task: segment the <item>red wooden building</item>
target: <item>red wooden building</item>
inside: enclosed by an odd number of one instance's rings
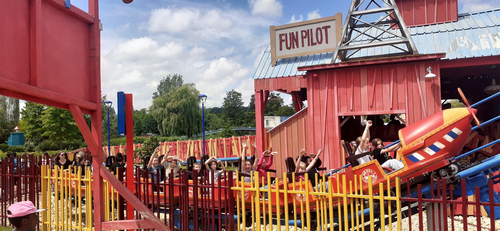
[[[375,122],[372,130],[372,138],[379,137],[385,142],[397,140],[397,130],[405,125],[385,125],[378,116],[393,114],[404,115],[406,125],[414,123],[441,110],[444,100],[460,98],[456,90],[459,86],[470,98],[470,102],[474,102],[489,95],[483,89],[492,84],[492,80],[500,78],[500,9],[458,14],[458,0],[397,0],[392,12],[382,7],[379,11],[389,14],[386,23],[378,28],[361,25],[368,28],[364,34],[357,30],[344,29],[342,40],[334,51],[277,59],[273,66],[273,49],[271,45],[264,52],[254,75],[257,135],[258,147],[265,148],[262,144],[270,146],[279,153],[274,167],[280,172],[286,171],[284,158],[297,155],[303,147],[309,152],[316,152],[320,147],[324,149],[323,165],[331,169],[345,165],[345,157],[342,150],[341,140],[351,141],[361,135],[363,128],[360,122],[360,116],[366,116]],[[278,126],[268,131],[264,129],[263,114],[269,93],[273,91],[291,94],[297,113]],[[498,98],[478,108],[480,117],[489,118],[500,113]],[[352,20],[357,15],[378,10],[357,8],[358,10],[350,10],[345,21]],[[436,77],[426,78],[429,73],[428,66]],[[384,31],[385,35],[377,36],[375,31]],[[409,48],[402,53],[405,44]],[[405,38],[405,31],[409,36]],[[352,53],[349,49],[356,49]]]

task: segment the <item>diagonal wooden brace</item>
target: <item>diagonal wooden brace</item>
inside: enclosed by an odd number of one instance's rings
[[[154,228],[157,230],[164,230],[169,231],[170,229],[148,209],[146,205],[140,200],[129,190],[110,172],[104,168],[100,168],[100,174],[110,185],[116,189],[118,193],[144,217],[147,222],[141,221],[142,220],[136,221],[127,220],[123,221],[103,222],[102,230],[116,230],[118,226],[121,229],[136,229],[139,227],[142,229]],[[69,108],[88,146],[92,153],[97,154],[99,150],[90,130],[83,116],[83,114],[79,106],[75,105],[69,105]]]

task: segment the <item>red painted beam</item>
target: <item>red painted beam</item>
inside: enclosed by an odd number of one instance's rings
[[[126,130],[127,158],[126,162],[133,166],[132,163],[134,163],[133,156],[134,156],[133,149],[134,145],[133,140],[133,99],[132,94],[125,94],[125,104]],[[131,204],[127,202],[128,206],[127,207],[127,220],[134,220],[134,210],[131,205]],[[127,187],[129,191],[133,191],[134,187],[134,177],[127,177]],[[126,168],[126,176],[134,176],[134,172],[132,167],[130,168]]]
[[[100,175],[115,188],[116,191],[142,215],[147,221],[151,226],[157,230],[162,230],[169,231],[170,229],[162,223],[162,221],[153,214],[149,208],[130,191],[109,171],[107,169],[101,168]],[[131,222],[127,223],[125,222],[122,224],[127,226],[122,229],[133,229],[136,227],[134,223]]]
[[[41,6],[42,4],[41,0],[31,0],[30,3],[30,27],[29,25],[30,31],[30,85],[37,87],[39,87],[37,79],[41,74],[41,68],[38,67],[43,65],[42,54],[41,30],[42,12]]]
[[[123,220],[121,221],[112,221],[102,222],[102,230],[112,230],[137,229],[147,229],[154,228],[154,227],[149,221],[145,220]]]
[[[354,116],[362,114],[363,115],[374,115],[389,114],[387,113],[394,114],[405,114],[406,112],[406,110],[391,110],[385,111],[375,111],[351,112],[344,112],[346,113],[340,112],[339,111],[338,116]]]
[[[410,62],[430,60],[438,60],[446,57],[446,53],[439,53],[441,54],[419,55],[409,56],[397,57],[385,58],[365,60],[353,61],[344,62],[332,64],[324,64],[320,65],[308,66],[298,67],[298,71],[310,71],[321,70],[341,68],[355,67],[362,66],[373,65],[388,64],[399,63]]]
[[[95,159],[99,148],[97,144],[93,138],[92,132],[90,130],[83,116],[83,114],[78,105],[69,105],[70,112],[71,112],[75,120],[75,121],[81,132],[83,137]]]
[[[61,94],[55,92],[42,89],[36,87],[21,83],[5,78],[0,77],[0,81],[2,84],[0,88],[14,92],[32,96],[49,101],[66,104],[72,104],[77,105],[82,108],[92,111],[97,109],[97,104],[93,103]]]
[[[444,60],[440,61],[440,68],[443,69],[449,68],[466,67],[476,66],[493,65],[500,65],[500,56],[491,56],[487,57],[483,57],[469,58],[464,59]]]

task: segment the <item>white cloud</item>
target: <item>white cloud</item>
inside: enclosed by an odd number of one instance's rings
[[[160,32],[179,33],[188,30],[190,30],[193,25],[193,22],[199,18],[200,14],[198,10],[194,9],[180,8],[182,9],[163,8],[152,10],[150,19],[149,20],[149,31],[154,32]]]
[[[319,9],[312,11],[307,14],[307,20],[318,19],[316,18],[321,18],[321,16],[319,12]],[[292,15],[291,19],[290,19],[289,23],[300,22],[300,21],[304,21],[304,19],[303,15],[299,15],[297,19],[295,15]]]
[[[462,7],[461,12],[470,12],[484,10],[491,9],[495,8],[500,7],[500,1],[496,0],[463,0],[462,2],[463,6]]]
[[[125,18],[121,24],[113,25],[116,29],[103,32],[107,36],[103,38],[103,47],[101,54],[102,92],[108,96],[110,100],[116,101],[116,91],[123,91],[134,95],[134,107],[138,109],[149,107],[152,102],[151,97],[162,78],[168,75],[177,73],[183,75],[185,83],[194,83],[198,90],[209,97],[206,105],[210,107],[221,106],[226,92],[232,89],[238,89],[243,95],[243,99],[247,102],[254,89],[252,75],[255,69],[254,62],[269,43],[269,25],[276,24],[269,16],[262,13],[252,14],[251,10],[231,8],[229,4],[222,7],[201,3],[179,1],[174,5],[161,5],[159,9],[146,9],[142,12],[137,12],[141,17],[134,20]],[[253,9],[257,12],[260,5],[267,2],[253,1]],[[270,1],[278,5],[280,15],[282,10],[280,1]]]
[[[255,15],[262,15],[268,17],[280,17],[282,14],[282,7],[283,9],[281,2],[277,0],[249,0],[249,5],[251,9],[252,14]]]
[[[316,10],[308,13],[308,17],[307,21],[308,20],[314,19],[321,18],[321,15],[319,13],[319,9]]]
[[[301,15],[300,14],[298,18],[294,17],[296,16],[294,15],[293,14],[289,22],[290,23],[298,22],[303,21],[303,16]]]

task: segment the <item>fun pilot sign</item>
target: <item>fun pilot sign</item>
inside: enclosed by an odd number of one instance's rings
[[[271,34],[271,51],[272,65],[276,66],[276,60],[286,58],[335,51],[338,42],[341,38],[341,34],[342,22],[341,13],[337,13],[335,16],[305,21],[279,26],[270,26]]]

